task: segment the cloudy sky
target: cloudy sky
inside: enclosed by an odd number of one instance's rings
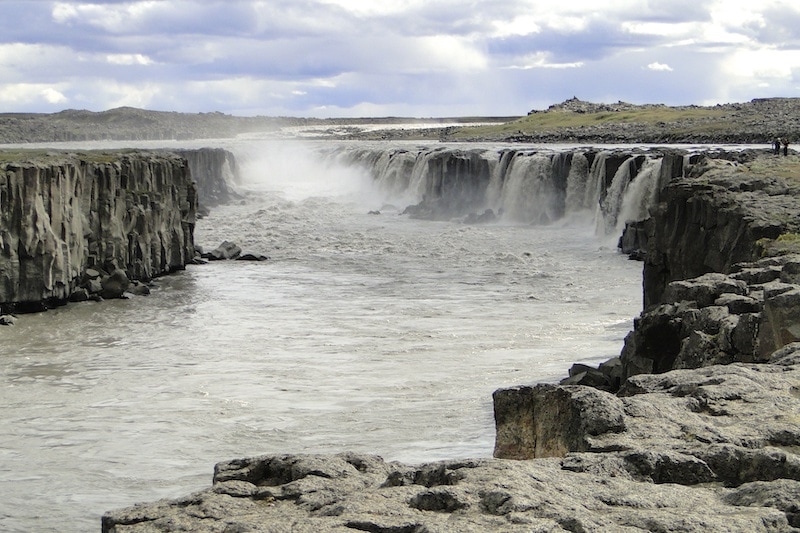
[[[709,105],[772,96],[800,96],[800,0],[304,0],[0,1],[0,6],[0,112],[52,112],[70,108],[98,111],[123,106],[182,112],[219,111],[235,115],[344,116],[397,116],[520,115],[575,96],[588,101]]]

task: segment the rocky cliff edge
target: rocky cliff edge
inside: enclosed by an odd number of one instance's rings
[[[174,154],[130,151],[68,153],[20,151],[0,153],[0,305],[3,311],[35,311],[62,304],[83,290],[101,283],[101,273],[108,274],[97,291],[112,289],[116,293],[126,289],[131,279],[146,280],[182,268],[195,257],[193,234],[197,204],[197,189],[185,159]],[[116,280],[106,281],[115,272]]]

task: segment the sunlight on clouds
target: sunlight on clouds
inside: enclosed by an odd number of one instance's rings
[[[66,102],[69,100],[62,93],[56,90],[51,87],[48,87],[40,92],[41,97],[46,101],[51,104],[61,104]]]
[[[426,4],[425,0],[319,0],[321,4],[335,5],[345,10],[358,16],[377,16],[395,14],[406,11],[410,8]]]
[[[10,104],[16,106],[33,104],[44,102],[51,104],[63,104],[69,100],[63,93],[52,86],[44,84],[19,83],[17,84],[0,84],[0,103],[5,104]]]
[[[759,79],[775,79],[792,80],[794,70],[800,69],[800,50],[787,50],[761,49],[759,50],[739,50],[730,55],[724,64],[725,70],[732,76]]]
[[[647,35],[653,35],[672,38],[693,35],[698,31],[698,24],[693,22],[683,23],[640,22],[625,21],[621,26],[624,31],[634,34]]]
[[[525,70],[536,69],[566,69],[579,68],[585,65],[583,61],[564,63],[554,63],[549,61],[551,54],[547,52],[535,52],[537,53],[526,55],[522,64],[512,65],[503,68],[508,69]]]
[[[753,25],[760,28],[766,27],[766,23],[763,16],[759,11],[767,7],[774,7],[779,4],[773,2],[769,2],[764,4],[744,3],[725,1],[717,1],[710,9],[713,26],[721,26],[738,30]]]
[[[446,35],[437,35],[439,36],[422,37],[415,40],[419,53],[419,64],[420,70],[435,69],[440,69],[461,71],[478,70],[485,68],[488,64],[488,59],[483,52],[477,49],[467,39]]]
[[[534,17],[529,15],[523,15],[515,18],[509,21],[491,21],[494,28],[494,36],[500,37],[517,36],[522,36],[540,32],[541,28]]]
[[[98,90],[98,100],[108,102],[106,108],[113,108],[127,106],[143,108],[147,108],[156,98],[162,91],[162,85],[154,83],[135,84],[119,83],[108,80],[102,80],[101,85],[102,88]]]
[[[763,15],[757,11],[765,9],[766,4],[742,4],[719,1],[710,8],[711,22],[705,26],[703,37],[706,41],[734,44],[746,44],[752,42],[753,38],[749,34],[748,28],[764,28],[766,24]],[[774,3],[769,7],[774,7]]]
[[[105,56],[108,63],[118,65],[150,65],[154,63],[151,58],[141,54],[110,54]]]
[[[647,65],[648,70],[659,71],[673,71],[673,68],[671,67],[667,64],[659,63],[660,62],[655,62]]]

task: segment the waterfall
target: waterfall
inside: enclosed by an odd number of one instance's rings
[[[591,209],[592,205],[586,202],[586,195],[589,179],[589,161],[585,153],[577,152],[572,155],[571,163],[567,179],[567,184],[565,202],[565,209],[567,213],[573,213],[586,210]]]
[[[413,216],[441,219],[463,218],[490,209],[506,221],[534,224],[549,224],[571,214],[594,213],[597,232],[603,235],[620,234],[626,222],[643,220],[648,214],[648,209],[657,199],[658,190],[673,176],[669,167],[664,167],[670,175],[662,176],[663,154],[586,148],[572,151],[555,152],[550,150],[429,147],[403,148],[382,148],[338,146],[325,155],[331,164],[358,166],[367,171],[388,202],[415,206],[419,208]]]
[[[529,155],[518,153],[509,164],[507,175],[501,195],[499,207],[502,211],[504,218],[517,222],[534,223],[548,223],[557,220],[563,213],[563,195],[554,179],[552,159],[551,155],[535,154]]]
[[[624,163],[619,166],[614,175],[599,206],[599,216],[597,217],[598,233],[603,234],[609,234],[616,229],[618,215],[621,209],[624,194],[633,176],[637,175],[636,161],[637,157],[629,157]]]
[[[659,181],[663,159],[646,159],[642,168],[636,176],[628,185],[623,194],[622,200],[617,217],[617,221],[615,229],[617,234],[621,234],[624,229],[626,223],[644,220],[649,216],[648,208],[656,203],[659,190]]]

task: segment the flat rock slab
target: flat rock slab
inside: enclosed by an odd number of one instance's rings
[[[416,467],[386,462],[372,455],[324,455],[266,456],[217,465],[226,474],[210,488],[177,500],[156,502],[107,513],[103,518],[103,532],[130,533],[186,531],[203,532],[320,532],[324,531],[413,532],[454,532],[663,531],[792,532],[785,512],[763,504],[780,505],[779,497],[769,494],[770,484],[734,489],[643,483],[624,478],[565,470],[560,459],[521,461],[494,459],[438,462]],[[791,482],[791,487],[777,487],[781,493],[800,490],[799,482]]]

